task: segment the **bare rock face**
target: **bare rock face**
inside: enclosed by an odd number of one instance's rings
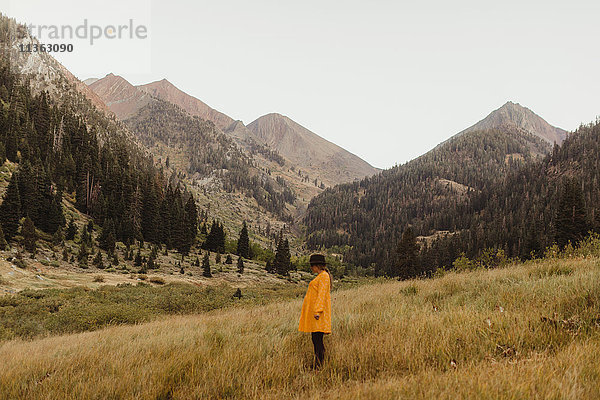
[[[20,46],[39,44],[38,40],[28,34],[24,27],[18,24],[13,20],[9,20],[9,28],[13,32],[10,36],[2,55],[9,58],[11,68],[23,75],[31,77],[30,84],[34,92],[46,91],[53,97],[59,100],[66,93],[75,96],[79,95],[87,99],[97,108],[102,111],[106,111],[107,107],[99,97],[60,63],[48,53],[42,52],[20,52]]]
[[[105,77],[96,81],[88,87],[101,98],[107,106],[118,118],[122,120],[131,116],[151,101],[151,96],[145,92],[132,85],[126,80],[120,76],[110,73]]]
[[[123,120],[132,116],[155,98],[174,104],[189,114],[209,121],[243,147],[249,150],[256,142],[275,150],[297,169],[301,169],[310,176],[311,180],[316,179],[327,186],[348,182],[375,174],[380,171],[353,154],[322,138],[288,118],[279,114],[269,114],[258,119],[247,126],[218,111],[213,109],[200,100],[182,91],[165,79],[144,85],[134,86],[121,77],[111,74],[88,85],[106,104],[119,119]]]
[[[506,128],[515,128],[541,138],[550,144],[560,144],[565,140],[567,132],[563,129],[552,126],[542,118],[529,109],[518,104],[509,101],[500,108],[492,112],[485,118],[474,125],[462,131],[458,135],[470,132]]]
[[[284,157],[290,160],[293,164],[310,172],[314,171],[328,184],[334,184],[348,182],[375,174],[380,171],[357,156],[315,134],[287,117],[276,113],[272,113],[261,117],[251,123],[247,127],[253,134],[255,139],[278,151]]]

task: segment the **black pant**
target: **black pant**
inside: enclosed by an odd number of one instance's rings
[[[314,348],[315,356],[315,367],[319,368],[322,366],[324,358],[325,350],[323,342],[324,332],[312,332],[311,337],[312,335],[312,340]]]

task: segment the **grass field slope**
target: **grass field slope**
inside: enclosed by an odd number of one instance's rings
[[[381,281],[349,289],[334,290],[333,296],[333,334],[326,338],[328,357],[321,372],[309,369],[312,353],[309,335],[297,333],[297,321],[302,299],[280,300],[264,305],[249,305],[195,315],[169,317],[138,325],[112,327],[92,332],[50,337],[30,341],[14,340],[0,344],[0,398],[55,399],[78,398],[163,399],[224,398],[279,399],[299,398],[386,399],[409,398],[466,399],[595,399],[600,391],[600,365],[597,360],[600,344],[600,247],[594,242],[585,250],[491,270],[449,271],[431,280]]]

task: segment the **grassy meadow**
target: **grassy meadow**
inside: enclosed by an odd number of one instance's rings
[[[326,336],[327,361],[322,371],[311,371],[312,349],[309,335],[296,332],[301,299],[282,300],[263,305],[254,304],[184,316],[171,316],[138,325],[110,327],[95,331],[29,340],[17,339],[0,343],[0,399],[86,399],[90,398],[155,399],[230,398],[275,399],[303,398],[386,399],[406,398],[597,399],[600,389],[600,259],[595,257],[574,256],[533,261],[491,270],[449,272],[431,280],[387,281],[336,291],[332,294],[334,334]]]

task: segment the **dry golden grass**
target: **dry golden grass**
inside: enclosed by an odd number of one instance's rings
[[[319,373],[308,369],[313,354],[309,336],[296,331],[301,300],[181,317],[173,317],[141,325],[109,328],[100,331],[35,340],[6,342],[0,346],[0,398],[55,399],[121,398],[126,399],[255,398],[259,399],[318,398],[374,399],[417,398],[596,399],[600,390],[600,364],[597,359],[600,347],[600,263],[596,258],[545,261],[495,270],[448,274],[433,280],[379,283],[333,293],[333,334],[325,338],[328,357],[325,367]]]

